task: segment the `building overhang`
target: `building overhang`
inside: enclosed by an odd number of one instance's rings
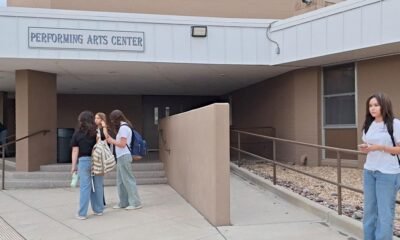
[[[0,59],[0,68],[7,71],[0,71],[0,90],[13,92],[15,87],[14,71],[22,69],[29,69],[57,74],[57,84],[58,92],[64,94],[109,94],[140,95],[200,95],[219,96],[286,72],[296,68],[290,67],[276,67],[261,65],[233,65],[170,63],[132,62],[122,61],[68,60],[24,59]]]
[[[14,72],[19,69],[28,69],[57,73],[59,93],[159,94],[214,95],[226,94],[232,91],[299,68],[336,64],[389,55],[399,54],[400,38],[400,0],[350,0],[335,5],[280,21],[256,19],[238,19],[137,14],[76,11],[47,9],[7,8],[0,8],[0,34],[7,37],[0,38],[0,90],[14,91]],[[85,44],[66,42],[57,42],[59,34],[74,34],[81,35]],[[190,29],[194,26],[207,26],[207,37],[192,37]],[[101,37],[89,42],[89,37],[95,35],[101,35],[107,38],[107,44],[101,41]],[[46,41],[51,37],[57,40],[49,45]],[[124,43],[122,37],[133,36]],[[128,43],[136,46],[124,46]]]

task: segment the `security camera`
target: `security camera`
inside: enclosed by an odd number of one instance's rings
[[[312,0],[302,0],[302,2],[308,5],[309,5],[314,1]]]

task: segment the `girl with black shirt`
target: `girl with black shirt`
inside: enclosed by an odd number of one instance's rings
[[[79,210],[76,219],[83,220],[87,219],[87,213],[90,200],[93,211],[95,215],[101,216],[104,210],[103,197],[104,193],[103,188],[103,176],[91,176],[91,169],[92,161],[91,157],[93,148],[96,142],[96,127],[93,113],[89,111],[83,111],[78,118],[78,127],[73,136],[71,141],[72,149],[72,164],[71,173],[78,172],[79,177],[80,193]],[[78,168],[76,167],[78,162]]]

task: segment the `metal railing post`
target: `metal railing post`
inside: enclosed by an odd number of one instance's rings
[[[5,148],[4,146],[0,147],[2,148],[2,190],[5,190]]]
[[[273,140],[273,183],[275,186],[277,181],[276,164],[276,142],[277,141]]]
[[[238,155],[237,165],[240,167],[241,154],[240,149],[241,151],[241,140],[240,133],[238,133],[238,150],[239,148]]]
[[[337,151],[337,180],[338,186],[337,184],[338,198],[338,214],[341,215],[342,215],[342,195],[341,176],[341,156],[339,151]]]

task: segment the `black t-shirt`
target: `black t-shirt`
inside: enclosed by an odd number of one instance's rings
[[[100,133],[100,137],[103,142],[106,138],[104,133],[104,129],[103,128],[99,128],[98,130]]]
[[[71,144],[72,147],[79,147],[79,152],[78,157],[89,156],[91,156],[93,148],[96,143],[96,136],[89,136],[79,131],[76,131],[73,135],[72,137]]]

